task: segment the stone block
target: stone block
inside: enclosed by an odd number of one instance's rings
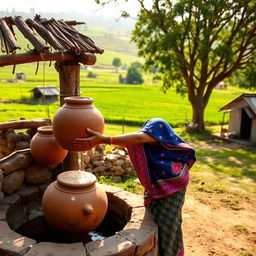
[[[9,209],[9,205],[5,204],[0,204],[0,220],[6,220],[7,217],[7,213]]]
[[[99,184],[107,193],[108,194],[112,195],[113,194],[117,192],[123,191],[121,190],[123,189],[116,187],[104,184]]]
[[[43,166],[39,165],[36,164],[31,166],[27,169],[26,170],[26,177],[25,177],[28,184],[33,184],[33,185],[37,184],[41,184],[46,183],[50,181],[52,176],[52,172],[50,171],[48,167]]]
[[[121,198],[128,204],[132,207],[135,207],[144,206],[144,201],[143,196],[136,195],[130,192],[122,190],[122,191],[115,193],[115,195]]]
[[[77,243],[67,244],[61,243],[63,244],[58,243],[42,242],[39,243],[33,246],[32,249],[27,252],[24,256],[85,256],[87,255],[84,247],[82,243]]]
[[[133,223],[140,223],[140,225],[152,225],[156,226],[156,224],[154,222],[153,217],[149,209],[147,209],[144,207],[139,207],[137,208],[133,208],[131,216],[131,219]]]
[[[105,239],[106,240],[90,242],[85,245],[87,253],[88,256],[131,256],[135,254],[136,246],[133,242],[129,241],[123,237],[118,235],[114,235]]]
[[[8,210],[6,219],[9,225],[12,229],[14,229],[18,228],[21,224],[25,222],[27,218],[26,213],[26,206],[21,203],[21,197],[17,193],[13,193],[13,194],[4,198],[4,203],[10,206]]]
[[[10,229],[6,221],[0,221],[0,231],[1,229],[0,235],[0,239],[1,243],[0,244],[0,255],[7,256],[22,256],[31,249],[34,244],[36,244],[36,241],[32,239],[22,236]]]
[[[148,252],[153,248],[155,247],[156,241],[156,235],[157,229],[155,229],[151,226],[144,225],[138,229],[134,228],[123,230],[117,233],[135,244],[136,244],[136,251],[135,255],[138,256],[142,256]]]
[[[15,207],[20,205],[21,203],[21,198],[17,193],[13,193],[13,194],[6,196],[5,195],[4,202],[4,203],[10,205],[10,207]]]
[[[10,194],[16,191],[22,186],[25,177],[25,173],[23,170],[20,170],[13,172],[5,176],[3,179],[2,189],[4,193]]]
[[[39,188],[35,186],[30,186],[28,187],[24,187],[21,189],[17,191],[17,195],[18,193],[21,197],[22,203],[26,205],[27,207],[27,211],[32,211],[32,210],[41,206],[41,202],[42,198],[40,194]]]
[[[17,192],[21,197],[23,203],[27,202],[28,200],[32,200],[37,197],[39,196],[39,189],[35,186],[31,186],[29,187],[24,187],[18,191]]]

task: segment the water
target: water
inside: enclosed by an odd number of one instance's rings
[[[88,233],[79,234],[75,234],[65,233],[61,231],[55,229],[49,225],[43,216],[36,216],[34,219],[30,220],[23,224],[17,229],[15,231],[23,236],[25,236],[35,240],[38,242],[43,242],[66,243],[70,243],[81,242],[86,243],[92,241],[103,240],[107,237],[114,235],[118,231],[122,230],[122,227],[116,222],[117,221],[110,216],[113,214],[107,214],[101,224],[94,230]]]

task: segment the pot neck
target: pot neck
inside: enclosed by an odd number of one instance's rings
[[[40,126],[42,127],[38,127],[37,130],[40,134],[53,134],[53,131],[52,126]]]

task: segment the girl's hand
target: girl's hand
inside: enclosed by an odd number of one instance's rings
[[[82,138],[75,138],[73,142],[74,145],[78,145],[83,147],[85,151],[86,150],[89,150],[98,144],[104,143],[105,139],[105,136],[98,132],[92,130],[88,128],[87,127],[87,132],[93,136]]]

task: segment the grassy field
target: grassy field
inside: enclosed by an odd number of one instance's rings
[[[93,69],[90,71],[96,74],[97,78],[87,78],[89,70],[81,69],[80,76],[80,88],[82,96],[90,97],[94,98],[94,104],[102,113],[107,122],[133,124],[140,125],[146,120],[153,117],[160,117],[165,119],[174,126],[182,125],[187,121],[191,121],[191,108],[187,99],[181,97],[175,93],[174,89],[169,90],[165,95],[160,89],[160,85],[152,84],[152,76],[145,76],[145,85],[130,85],[118,84],[118,77],[120,73],[112,69],[108,70],[103,70]],[[27,119],[48,117],[52,118],[59,107],[59,102],[51,103],[45,103],[31,102],[30,98],[31,94],[30,90],[37,86],[55,85],[58,89],[59,85],[58,74],[53,67],[48,67],[49,63],[45,64],[45,69],[42,62],[37,75],[35,75],[36,65],[34,64],[19,65],[16,70],[25,72],[27,76],[27,81],[23,82],[16,82],[12,80],[16,76],[12,74],[12,67],[5,67],[0,69],[0,96],[1,100],[16,100],[13,104],[0,102],[0,119],[2,122],[12,119],[16,119],[22,116]],[[207,124],[220,124],[222,119],[222,113],[218,110],[230,101],[239,96],[243,91],[234,88],[227,90],[214,90],[205,113],[205,120]],[[24,103],[24,98],[28,103]]]

